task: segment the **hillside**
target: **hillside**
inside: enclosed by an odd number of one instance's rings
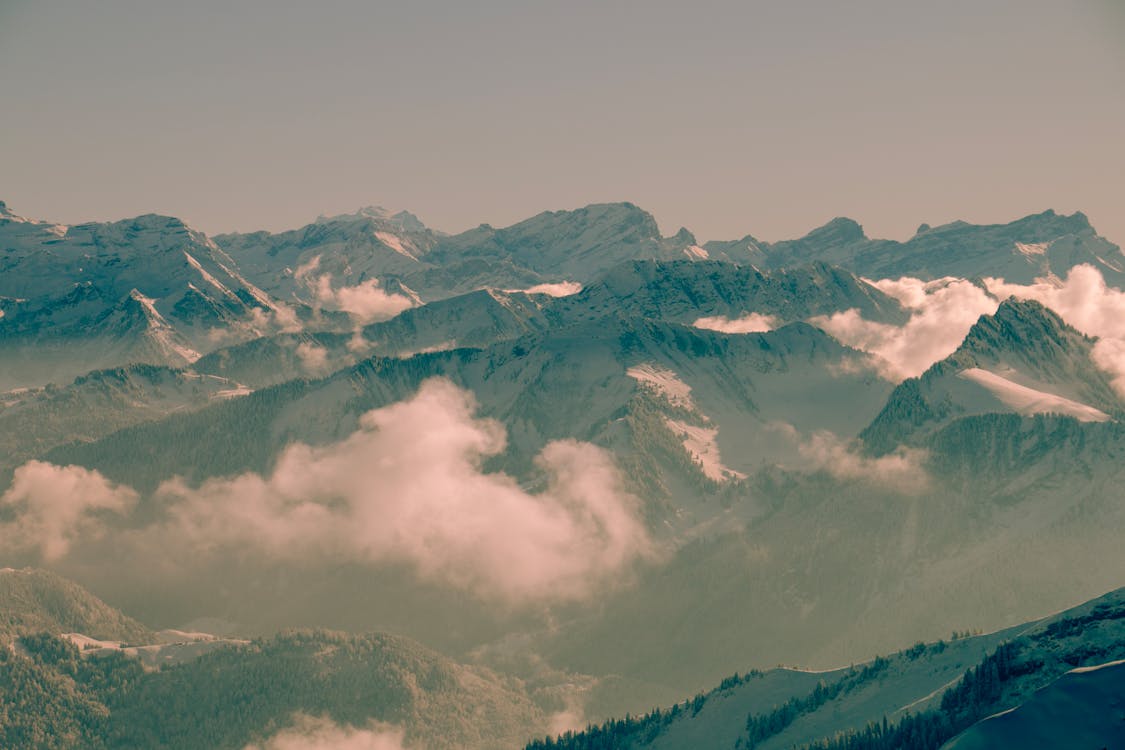
[[[42,632],[56,634],[79,632],[101,639],[135,643],[152,643],[155,636],[146,627],[111,607],[80,586],[46,570],[0,568],[0,641],[8,642],[15,637]]]
[[[1074,724],[1104,706],[1120,711],[1120,671],[1114,662],[1125,653],[1125,592],[1120,590],[1054,616],[986,636],[959,636],[951,641],[920,643],[899,653],[848,668],[813,675],[781,669],[733,676],[715,689],[667,709],[591,727],[582,732],[531,743],[527,748],[661,748],[669,750],[703,747],[834,750],[894,747],[906,750],[934,750],[968,727],[948,748],[1021,747],[1020,738],[1068,748],[1083,726],[1091,738],[1111,739],[1120,736],[1119,717]],[[992,718],[985,718],[1012,708],[1016,710]],[[1048,725],[1048,717],[1066,722]]]

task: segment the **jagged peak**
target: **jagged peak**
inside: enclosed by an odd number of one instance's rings
[[[1037,301],[1010,297],[1002,301],[994,314],[982,316],[971,328],[960,349],[969,350],[1010,348],[1014,345],[1028,344],[1030,339],[1049,339],[1058,341],[1065,337],[1088,341],[1087,337],[1067,324],[1058,314]]]
[[[691,245],[697,245],[697,240],[694,234],[685,227],[681,227],[678,231],[672,238],[675,242]]]

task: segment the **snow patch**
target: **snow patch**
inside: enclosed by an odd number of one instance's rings
[[[384,231],[375,231],[374,236],[383,244],[400,254],[416,262],[420,262],[418,258],[405,247],[401,239],[395,235]]]
[[[751,312],[734,319],[730,319],[725,316],[701,317],[694,321],[693,327],[705,330],[711,330],[724,333],[733,334],[758,333],[772,331],[777,325],[778,321],[774,316]]]
[[[544,283],[523,289],[506,289],[505,292],[510,293],[543,294],[558,298],[574,295],[582,291],[583,286],[580,282],[566,281],[553,283]]]
[[[1076,668],[1069,671],[1070,674],[1078,674],[1096,672],[1103,669],[1110,668],[1118,666],[1125,665],[1125,660],[1117,660],[1101,664]]]
[[[958,377],[977,383],[986,389],[1004,404],[1022,414],[1050,413],[1061,414],[1074,417],[1083,422],[1105,422],[1111,418],[1106,413],[1093,407],[1053,394],[1033,389],[1016,383],[992,372],[979,368],[970,368],[958,373]]]
[[[1015,245],[1016,250],[1025,257],[1032,258],[1045,256],[1048,249],[1051,243],[1026,243],[1016,242]]]
[[[650,363],[643,363],[627,369],[626,374],[638,382],[649,386],[657,393],[665,398],[671,405],[695,411],[695,405],[691,395],[691,387],[682,381],[675,372]]]
[[[222,293],[238,301],[238,297],[227,287],[205,269],[196,258],[189,253],[185,251],[184,255],[188,262],[202,277],[205,281]]]
[[[193,363],[201,357],[200,353],[176,340],[176,332],[155,307],[155,300],[144,295],[134,288],[130,293],[130,297],[141,304],[146,314],[147,328],[147,334],[166,357],[179,357],[187,363]]]
[[[710,258],[709,252],[697,245],[692,245],[684,249],[684,253],[690,258],[696,260],[706,260]]]
[[[227,400],[249,395],[253,393],[254,389],[242,384],[236,384],[234,388],[220,390],[211,395],[211,399]]]
[[[727,467],[722,463],[721,456],[717,443],[718,429],[694,425],[666,417],[665,424],[676,434],[682,437],[684,447],[693,458],[698,461],[705,476],[715,481],[722,482],[733,478],[744,479],[746,475]]]

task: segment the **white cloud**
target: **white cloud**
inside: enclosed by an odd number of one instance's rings
[[[365,728],[339,726],[329,719],[300,715],[295,718],[294,726],[280,731],[261,745],[253,744],[247,745],[243,750],[405,750],[403,729],[390,725],[371,721]]]
[[[250,548],[275,559],[343,559],[371,562],[407,562],[427,579],[444,581],[488,597],[514,601],[582,598],[595,586],[620,575],[629,564],[651,552],[650,540],[636,513],[638,501],[623,491],[620,477],[609,455],[597,446],[566,439],[548,444],[536,461],[551,479],[545,492],[530,495],[508,474],[481,472],[482,460],[503,450],[507,437],[499,422],[474,417],[475,404],[471,394],[440,378],[426,382],[412,399],[364,414],[359,430],[341,442],[323,447],[291,445],[279,458],[272,474],[266,477],[251,473],[190,488],[174,479],[157,490],[173,521],[171,532],[202,547]]]
[[[829,431],[819,430],[804,438],[792,425],[782,423],[774,425],[775,429],[794,442],[806,469],[825,471],[833,477],[843,480],[859,480],[885,486],[906,494],[919,494],[930,486],[930,478],[924,467],[925,451],[901,447],[893,453],[878,457],[871,457],[855,452],[850,444]]]
[[[121,514],[132,508],[138,497],[131,489],[112,484],[97,472],[76,466],[60,467],[40,461],[29,461],[15,470],[12,483],[0,499],[0,508],[7,508],[15,514],[16,521],[0,524],[0,540],[4,549],[37,549],[43,559],[49,561],[59,559],[67,553],[71,545],[80,538],[98,536],[104,531],[103,518],[106,514]]]
[[[1038,301],[1058,314],[1069,324],[1087,335],[1100,337],[1091,355],[1096,365],[1112,375],[1115,388],[1125,398],[1125,292],[1107,286],[1100,271],[1091,265],[1083,264],[1072,268],[1065,280],[1053,279],[1029,285],[1010,284],[1001,279],[987,278],[983,280],[991,293],[1002,299],[1010,296]]]
[[[735,319],[730,319],[724,316],[704,317],[698,318],[692,325],[696,328],[731,334],[739,334],[761,332],[766,332],[774,329],[779,321],[773,316],[752,312]]]
[[[327,273],[318,277],[312,284],[317,301],[324,306],[346,312],[360,325],[389,319],[414,306],[415,301],[404,295],[389,293],[381,287],[380,282],[377,278],[371,278],[354,286],[332,287],[332,275]]]
[[[810,319],[811,323],[821,328],[846,345],[871,353],[882,376],[895,382],[919,375],[936,362],[952,354],[981,316],[994,313],[999,303],[983,289],[966,280],[947,278],[930,282],[909,278],[868,282],[900,301],[912,314],[906,325],[898,326],[865,320],[856,309]]]
[[[562,282],[550,283],[543,283],[524,289],[516,289],[504,290],[510,293],[521,292],[529,294],[543,294],[555,297],[562,297],[574,295],[582,291],[583,286],[580,282],[567,281]]]
[[[329,273],[315,274],[320,268],[321,258],[318,254],[292,272],[294,280],[303,284],[313,293],[315,305],[348,313],[359,326],[391,318],[401,312],[414,306],[418,301],[405,295],[389,293],[381,287],[380,281],[374,277],[354,286],[333,288],[333,275]]]

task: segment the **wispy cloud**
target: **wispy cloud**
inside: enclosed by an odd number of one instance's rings
[[[297,345],[296,354],[303,368],[312,375],[324,375],[329,369],[327,348],[308,341],[302,341]]]
[[[903,447],[890,454],[878,457],[866,456],[857,451],[855,446],[830,432],[821,430],[806,436],[800,434],[793,426],[786,423],[778,423],[772,427],[796,445],[803,469],[826,472],[837,479],[863,481],[883,486],[905,494],[917,494],[923,492],[930,486],[931,480],[924,466],[926,455],[924,451]]]

